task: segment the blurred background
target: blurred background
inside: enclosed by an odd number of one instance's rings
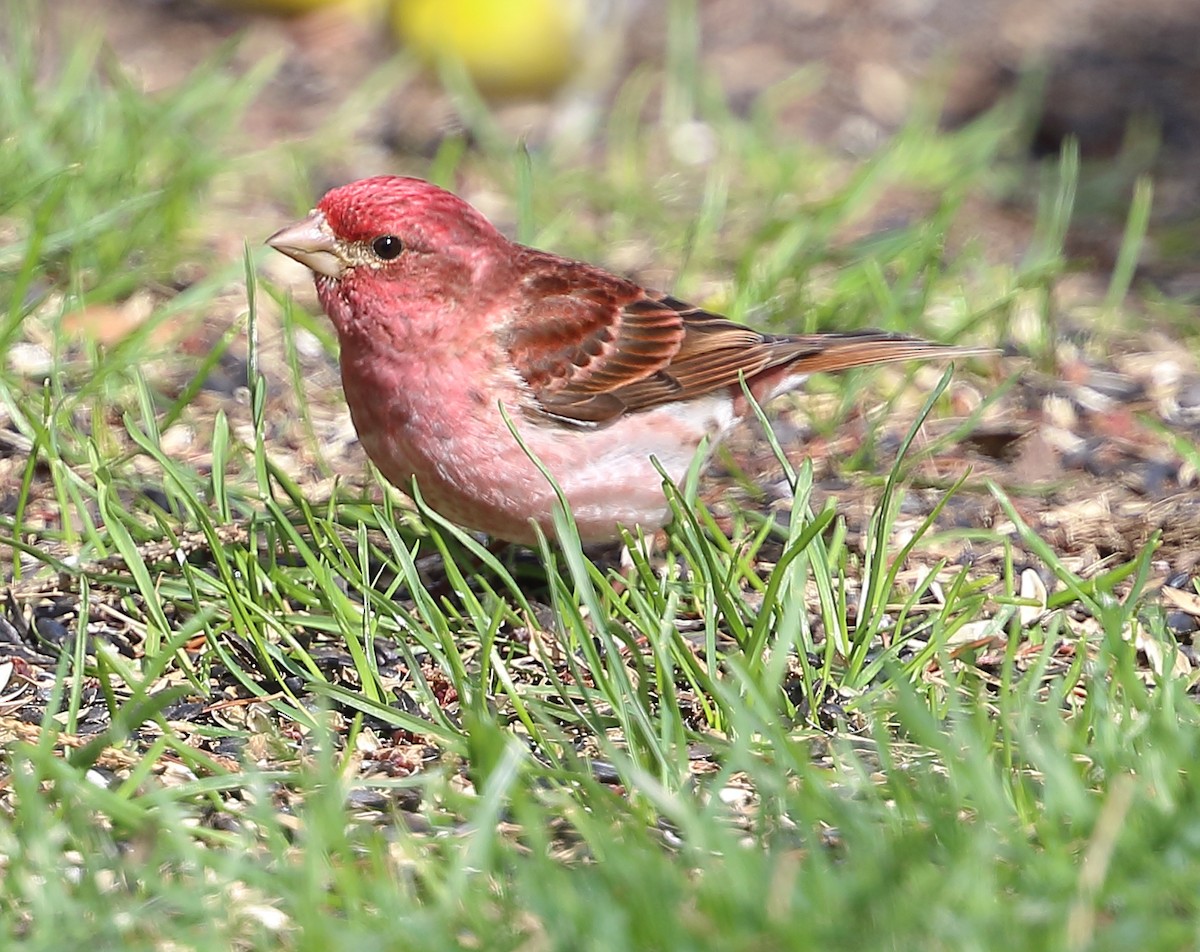
[[[1109,0],[756,0],[382,0],[20,0],[5,43],[28,22],[38,33],[36,72],[44,78],[56,71],[68,37],[99,30],[98,61],[120,68],[127,80],[151,95],[180,86],[202,64],[221,56],[221,70],[255,85],[237,125],[238,149],[247,152],[287,143],[301,144],[315,197],[327,185],[378,171],[419,171],[447,145],[524,148],[557,155],[569,164],[599,160],[613,127],[614,106],[685,165],[702,166],[716,158],[718,131],[700,119],[697,100],[718,89],[725,109],[746,118],[765,107],[781,133],[852,161],[873,154],[918,116],[947,129],[959,128],[1003,103],[1014,103],[1017,116],[1004,150],[1011,178],[993,189],[978,231],[1010,255],[1027,243],[1032,192],[1022,187],[1021,161],[1057,160],[1065,142],[1077,143],[1084,165],[1068,249],[1100,270],[1114,263],[1134,183],[1140,174],[1155,176],[1152,238],[1141,255],[1139,274],[1173,294],[1200,294],[1195,255],[1200,204],[1200,0],[1147,0],[1135,8]]]
[[[268,59],[278,64],[239,128],[248,146],[327,135],[326,175],[331,182],[433,156],[448,136],[494,134],[538,148],[577,148],[603,138],[614,101],[633,79],[653,87],[667,71],[696,70],[696,80],[721,89],[732,111],[749,115],[764,96],[791,82],[804,88],[773,115],[791,134],[854,158],[875,152],[919,110],[934,110],[943,127],[958,127],[1012,96],[1019,97],[1024,122],[1019,144],[1029,158],[1057,157],[1065,139],[1077,139],[1082,157],[1104,165],[1082,208],[1090,233],[1077,236],[1088,253],[1105,257],[1111,236],[1092,230],[1091,214],[1123,216],[1134,177],[1149,170],[1157,177],[1156,219],[1192,239],[1200,200],[1200,0],[1146,0],[1135,7],[1112,0],[800,0],[661,0],[57,0],[30,4],[47,41],[91,26],[102,31],[111,56],[147,92],[171,88],[236,37],[227,70],[246,71]],[[705,129],[679,127],[668,147],[705,161]],[[690,104],[646,92],[646,112],[674,109],[677,128],[694,117]],[[1190,290],[1196,281],[1185,261],[1149,259]]]

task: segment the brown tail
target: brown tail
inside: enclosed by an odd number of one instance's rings
[[[776,338],[780,353],[778,363],[787,365],[791,373],[833,372],[863,366],[920,359],[948,359],[997,353],[993,348],[943,345],[904,335],[869,330],[858,332],[805,335]]]
[[[801,384],[808,375],[819,372],[835,372],[863,366],[922,359],[946,359],[996,353],[992,348],[942,345],[907,336],[878,331],[855,332],[773,337],[767,342],[771,350],[767,367],[747,380],[757,402],[762,403]],[[738,413],[746,412],[738,403]]]

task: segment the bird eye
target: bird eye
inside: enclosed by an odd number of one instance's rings
[[[399,238],[393,235],[383,235],[373,240],[371,247],[375,254],[384,261],[392,260],[399,256],[403,250],[403,243]]]

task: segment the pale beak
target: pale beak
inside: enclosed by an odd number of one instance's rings
[[[346,261],[339,252],[339,246],[321,211],[314,211],[305,220],[283,227],[266,240],[267,245],[301,263],[316,273],[333,278],[340,278],[348,266]]]

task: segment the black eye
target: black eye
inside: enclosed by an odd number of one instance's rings
[[[371,247],[375,254],[384,261],[392,260],[399,256],[403,250],[403,243],[399,238],[393,235],[383,235],[373,240]]]

